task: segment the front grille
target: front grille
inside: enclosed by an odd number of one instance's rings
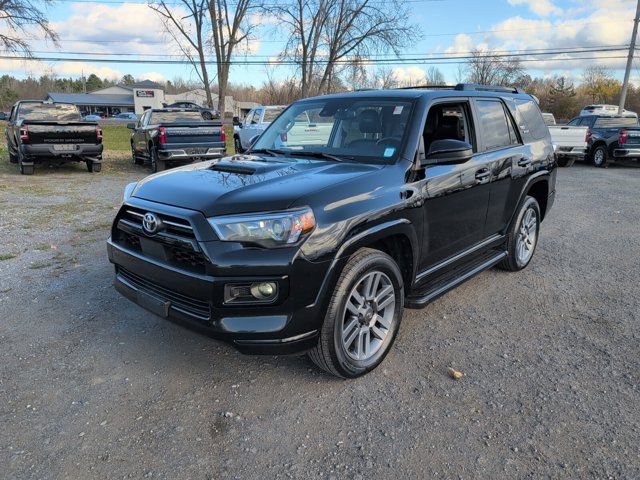
[[[161,231],[153,235],[146,234],[142,226],[142,219],[147,210],[126,206],[119,214],[117,225],[114,235],[114,241],[128,249],[141,253],[146,256],[175,267],[199,274],[206,274],[206,258],[198,243],[192,226],[186,219],[155,213],[162,221],[163,227]]]
[[[175,292],[152,281],[135,274],[121,267],[118,267],[118,275],[122,281],[137,290],[140,290],[161,300],[170,302],[170,307],[175,310],[198,319],[208,321],[211,316],[211,309],[209,303],[186,295]]]
[[[179,218],[156,213],[164,225],[164,230],[168,233],[174,234],[184,238],[195,239],[193,228],[189,222],[184,219]],[[126,219],[131,222],[135,223],[142,229],[142,219],[147,210],[140,209],[132,207],[127,207],[122,214],[122,218]]]

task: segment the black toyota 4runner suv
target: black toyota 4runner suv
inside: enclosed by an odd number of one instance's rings
[[[152,312],[227,341],[244,353],[284,354],[306,351],[318,366],[340,377],[357,377],[375,368],[390,350],[398,331],[404,308],[420,308],[480,272],[495,265],[512,272],[525,268],[531,260],[539,237],[540,224],[551,207],[555,196],[556,163],[549,133],[535,100],[517,89],[460,84],[447,90],[416,89],[354,92],[307,99],[291,104],[262,134],[247,153],[178,168],[128,185],[108,243],[109,260],[115,264],[117,291]]]

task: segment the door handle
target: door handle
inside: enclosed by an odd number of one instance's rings
[[[476,170],[475,178],[479,181],[483,181],[489,178],[491,174],[491,172],[489,168],[484,168],[477,171]]]
[[[521,167],[526,167],[530,165],[532,160],[526,157],[522,157],[522,158],[518,160],[517,164]]]

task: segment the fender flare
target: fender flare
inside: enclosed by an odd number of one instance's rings
[[[411,245],[413,262],[410,274],[412,279],[415,278],[416,271],[418,263],[419,247],[418,238],[411,221],[405,218],[400,218],[375,225],[370,226],[347,238],[338,249],[326,273],[321,286],[312,305],[310,306],[318,306],[323,300],[328,302],[329,298],[326,293],[331,284],[334,283],[348,259],[355,251],[372,243],[398,234],[406,236]]]
[[[550,171],[544,170],[532,175],[528,178],[521,191],[518,199],[517,206],[512,213],[508,223],[506,231],[509,231],[513,222],[517,215],[518,211],[531,187],[535,184],[546,180],[548,184],[551,176]]]

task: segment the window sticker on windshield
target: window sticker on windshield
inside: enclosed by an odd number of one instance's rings
[[[388,158],[393,156],[395,152],[395,148],[393,147],[388,147],[384,150],[384,154],[383,154],[385,158]],[[402,108],[401,106],[400,108]]]
[[[395,106],[393,111],[393,115],[399,115],[401,114],[403,110],[403,106]]]

